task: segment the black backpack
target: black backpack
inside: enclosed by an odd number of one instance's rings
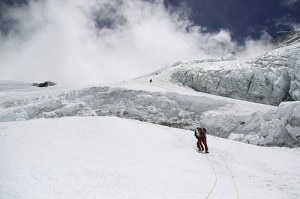
[[[196,132],[198,131],[197,128],[194,132],[195,137],[198,139],[199,139],[199,135],[201,134]]]

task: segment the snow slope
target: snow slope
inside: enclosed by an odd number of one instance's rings
[[[54,119],[38,119],[27,121],[0,123],[0,198],[7,199],[14,199],[91,198],[116,199],[132,198],[171,198],[186,199],[199,198],[221,198],[228,199],[237,198],[250,199],[254,198],[269,199],[295,199],[300,197],[300,151],[298,147],[293,149],[273,147],[265,148],[210,136],[208,138],[209,154],[197,153],[195,147],[195,139],[192,131],[172,128],[138,121],[111,117],[65,117]]]

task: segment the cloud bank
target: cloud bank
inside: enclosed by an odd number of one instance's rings
[[[184,8],[171,11],[165,8],[163,0],[150,1],[134,0],[64,0],[49,0],[39,1],[29,0],[27,5],[3,6],[1,8],[2,17],[9,27],[7,31],[2,31],[0,35],[0,79],[19,80],[33,82],[49,80],[64,84],[91,84],[104,83],[127,80],[143,75],[179,61],[219,57],[236,50],[239,46],[231,39],[230,31],[224,30],[214,33],[205,33],[205,28],[193,25],[189,20]],[[244,57],[260,53],[265,45],[251,40],[246,44],[252,48],[246,48]]]

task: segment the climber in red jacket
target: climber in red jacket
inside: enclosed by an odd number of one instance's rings
[[[201,128],[197,127],[195,131],[195,135],[198,140],[197,142],[197,146],[199,150],[199,151],[203,151],[205,148],[205,153],[209,153],[208,150],[206,138],[206,130],[205,128]],[[204,145],[204,149],[202,145],[202,143]]]

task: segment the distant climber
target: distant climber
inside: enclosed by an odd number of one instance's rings
[[[208,150],[206,138],[206,130],[205,128],[201,128],[197,127],[195,131],[195,136],[198,140],[197,142],[197,146],[199,150],[200,151],[204,151],[205,149],[205,153],[209,153]],[[204,149],[203,147],[204,144]]]
[[[150,83],[152,83],[152,79],[150,79]]]
[[[197,139],[197,143],[196,144],[199,151],[204,151],[204,148],[199,139],[200,139],[200,134],[198,129],[201,129],[197,127],[195,131],[194,130],[195,134],[194,134]]]

